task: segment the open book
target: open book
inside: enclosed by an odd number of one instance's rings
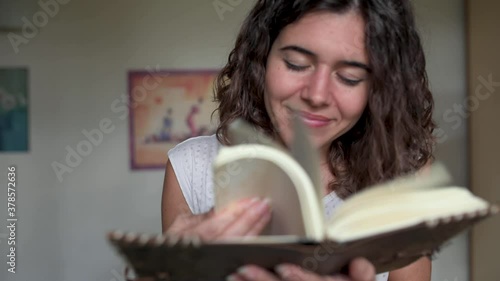
[[[241,198],[258,196],[271,198],[273,216],[263,235],[253,238],[235,238],[230,240],[214,242],[202,242],[196,237],[172,237],[162,234],[155,236],[114,231],[107,237],[139,276],[151,276],[173,280],[221,280],[245,264],[254,264],[273,270],[274,266],[286,262],[300,265],[309,270],[322,274],[339,273],[354,257],[365,257],[375,265],[377,272],[385,272],[405,266],[423,256],[433,255],[448,240],[479,221],[498,212],[497,207],[473,195],[466,188],[446,186],[450,178],[442,165],[435,165],[428,171],[418,175],[410,175],[376,186],[371,187],[348,198],[333,214],[328,220],[324,214],[323,193],[320,181],[317,157],[307,138],[306,128],[298,121],[294,121],[295,134],[294,141],[289,150],[284,149],[243,122],[238,120],[230,129],[231,147],[221,147],[213,165],[215,204],[216,211]]]

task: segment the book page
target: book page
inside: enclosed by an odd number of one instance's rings
[[[327,229],[329,237],[338,242],[346,242],[413,226],[424,222],[431,225],[440,219],[453,217],[456,221],[469,214],[480,212],[489,212],[489,203],[471,194],[467,189],[459,187],[437,187],[432,189],[425,188],[419,189],[388,189],[380,193],[372,193],[372,200],[367,196],[358,198],[354,197],[346,201],[332,217]]]
[[[305,172],[287,153],[264,145],[251,144],[228,147],[222,147],[214,163],[214,190],[216,211],[239,199],[251,197],[267,197],[271,199],[272,217],[270,224],[264,235],[294,235],[321,240],[324,236],[324,219],[322,203],[318,202],[315,191],[309,178]]]

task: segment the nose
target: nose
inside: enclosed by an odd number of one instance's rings
[[[301,94],[301,98],[307,102],[310,106],[315,107],[320,107],[331,104],[332,96],[330,84],[330,74],[329,70],[325,69],[319,69],[310,75],[307,86]]]

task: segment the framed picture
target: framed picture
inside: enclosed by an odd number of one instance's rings
[[[177,144],[191,137],[215,134],[217,115],[212,115],[217,105],[213,102],[213,86],[218,70],[184,71],[166,71],[130,71],[128,75],[130,119],[130,133],[131,169],[135,170],[146,169],[164,169],[167,159],[167,152]]]
[[[28,70],[24,68],[0,68],[0,153],[5,152],[27,152],[29,145],[28,102]]]

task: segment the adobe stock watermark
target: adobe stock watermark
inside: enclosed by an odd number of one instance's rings
[[[125,273],[121,273],[114,269],[113,269],[110,271],[113,276],[114,277],[109,280],[111,281],[124,281],[126,280],[124,274]]]
[[[460,104],[455,104],[443,112],[443,120],[447,123],[452,123],[451,128],[455,130],[462,126],[465,120],[470,117],[470,114],[478,109],[480,105],[480,102],[483,102],[491,97],[491,95],[495,93],[498,87],[500,87],[500,82],[494,82],[492,74],[489,74],[487,78],[480,76],[478,78],[479,84],[475,87],[473,95],[470,96]],[[437,128],[435,134],[438,144],[444,143],[449,137],[443,128]]]
[[[15,53],[18,54],[20,45],[29,43],[29,41],[38,35],[41,28],[45,27],[49,22],[50,18],[54,18],[60,11],[61,5],[66,5],[72,0],[39,0],[38,3],[41,9],[33,14],[31,18],[23,17],[22,18],[23,25],[21,31],[21,35],[13,32],[8,33],[8,38],[10,42]]]
[[[131,90],[131,96],[129,100],[129,94],[123,94],[111,102],[110,109],[114,116],[102,118],[98,123],[95,128],[89,130],[85,129],[82,130],[83,139],[73,146],[68,145],[65,147],[66,155],[62,161],[52,161],[51,166],[60,183],[64,180],[63,175],[72,173],[83,161],[87,157],[103,142],[106,136],[110,134],[116,129],[115,122],[120,122],[125,120],[129,114],[129,108],[135,108],[147,98],[148,92],[152,91],[161,85],[163,78],[153,74],[160,72],[160,68],[158,64],[155,70],[148,66],[146,69],[148,73],[142,80],[142,81]]]
[[[224,14],[227,12],[233,12],[236,7],[240,5],[243,1],[244,0],[213,0],[212,4],[220,20],[223,21],[224,19]]]

